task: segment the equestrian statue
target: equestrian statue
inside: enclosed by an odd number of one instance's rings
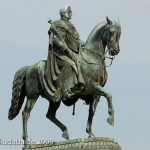
[[[119,41],[121,33],[121,27],[119,21],[113,21],[106,17],[106,21],[98,24],[91,32],[85,43],[81,40],[79,35],[74,25],[69,21],[72,15],[71,6],[63,6],[60,10],[61,20],[51,21],[48,22],[52,25],[48,31],[49,38],[48,55],[47,60],[42,60],[30,66],[23,67],[16,72],[13,83],[12,96],[11,105],[8,114],[8,118],[11,120],[15,118],[19,113],[26,97],[27,98],[26,102],[25,107],[22,113],[23,127],[23,138],[25,142],[28,140],[27,124],[31,111],[40,95],[41,96],[49,101],[49,107],[46,117],[62,130],[62,138],[69,139],[69,133],[66,126],[57,119],[56,114],[61,102],[67,106],[74,106],[79,99],[84,100],[87,105],[89,105],[89,113],[87,122],[86,131],[89,135],[89,137],[93,137],[95,135],[92,131],[92,122],[96,108],[101,96],[103,96],[107,99],[108,107],[108,115],[107,121],[110,125],[114,125],[114,111],[112,101],[112,97],[111,93],[107,91],[104,87],[106,83],[107,79],[107,75],[106,66],[105,60],[109,58],[112,61],[117,54],[118,54],[120,50],[119,45]],[[111,56],[106,56],[109,54]]]

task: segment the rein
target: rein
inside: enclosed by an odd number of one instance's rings
[[[105,67],[109,67],[112,65],[113,61],[115,58],[115,56],[109,57],[110,56],[106,56],[106,55],[109,50],[107,49],[105,53],[105,58],[110,59],[111,59],[111,61],[109,65],[107,66],[105,64]]]
[[[99,54],[89,49],[85,49],[97,55],[101,58],[101,61],[99,63],[91,62],[89,62],[83,55],[81,50],[81,55],[85,62],[89,64],[97,65],[101,65],[102,64],[104,59],[106,58],[107,59],[111,59],[111,61],[109,65],[107,66],[105,64],[105,67],[109,67],[112,65],[113,61],[115,58],[115,56],[109,57],[110,56],[106,56],[106,55],[109,50],[107,49],[104,56],[103,57]]]

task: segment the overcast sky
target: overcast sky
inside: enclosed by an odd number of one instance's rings
[[[115,112],[115,125],[113,128],[106,123],[107,115],[107,103],[105,98],[102,98],[97,108],[93,123],[93,131],[97,137],[112,137],[119,143],[123,150],[145,150],[149,148],[150,136],[150,63],[150,1],[148,0],[96,0],[92,1],[82,0],[43,0],[22,0],[4,1],[0,0],[0,71],[0,102],[0,140],[18,139],[22,138],[22,108],[19,115],[11,122],[7,118],[8,110],[11,102],[12,84],[15,72],[20,68],[27,65],[31,65],[39,61],[47,58],[48,46],[48,36],[47,32],[50,25],[46,22],[50,19],[54,20],[59,18],[59,11],[60,7],[67,4],[71,6],[73,14],[71,21],[76,27],[83,41],[85,41],[92,30],[97,24],[105,20],[106,16],[108,16],[113,20],[119,20],[122,27],[122,33],[120,41],[121,52],[117,55],[113,65],[108,69],[108,80],[105,88],[112,93]],[[45,117],[48,107],[48,101],[42,98],[39,98],[32,111],[29,120],[29,128],[28,132],[31,139],[52,139],[56,141],[59,141],[63,140],[61,136],[63,132]],[[76,115],[72,117],[72,107],[61,106],[57,114],[58,118],[67,126],[70,134],[70,139],[80,138],[84,138],[88,137],[85,131],[88,113],[88,106],[83,105],[83,101],[79,101],[76,106]],[[0,145],[0,150],[20,150],[22,146],[4,146]]]

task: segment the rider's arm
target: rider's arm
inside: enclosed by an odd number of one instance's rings
[[[54,36],[54,41],[53,39],[54,45],[55,45],[57,50],[59,50],[59,52],[65,55],[68,55],[71,59],[72,57],[72,52],[71,51],[66,44],[61,41],[57,36]]]
[[[56,35],[54,35],[53,40],[53,44],[55,45],[56,49],[57,49],[61,52],[63,53],[67,48],[68,48],[66,44],[61,41]]]

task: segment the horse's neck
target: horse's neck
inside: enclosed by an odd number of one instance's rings
[[[105,48],[106,44],[105,46],[104,41],[102,34],[103,36],[103,31],[105,27],[106,22],[105,22],[98,24],[92,31],[89,36],[87,40],[85,45],[85,49],[90,49],[90,50],[95,52],[96,53],[100,53],[100,50],[102,54],[103,53],[105,52]]]

